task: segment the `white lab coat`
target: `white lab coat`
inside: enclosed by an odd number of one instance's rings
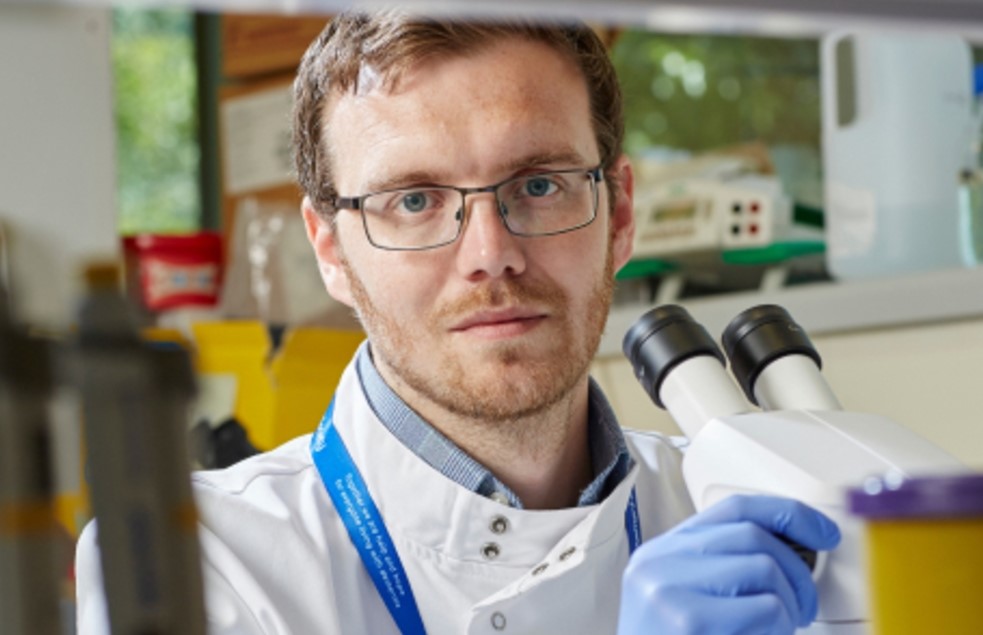
[[[667,437],[652,433],[627,432],[628,446],[637,463],[625,480],[600,504],[552,511],[519,510],[469,491],[434,470],[394,438],[377,419],[364,397],[352,362],[342,377],[335,404],[335,424],[385,521],[405,567],[428,634],[599,634],[615,632],[622,574],[628,558],[625,511],[631,488],[635,485],[644,540],[669,529],[693,512],[681,475],[679,451]],[[320,635],[391,634],[399,633],[355,550],[311,459],[309,434],[225,470],[196,473],[193,480],[198,509],[210,634]],[[109,634],[94,528],[90,525],[81,537],[77,554],[79,635]],[[492,532],[492,521],[502,516],[508,522],[504,534]],[[489,561],[484,555],[487,543],[497,543],[499,556]]]

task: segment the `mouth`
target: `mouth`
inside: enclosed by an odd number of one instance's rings
[[[513,308],[496,310],[482,311],[467,316],[451,327],[451,333],[462,333],[492,339],[518,336],[530,331],[540,325],[547,319],[548,315],[544,312],[528,308]]]

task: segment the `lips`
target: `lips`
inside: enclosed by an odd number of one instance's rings
[[[477,330],[503,328],[511,326],[531,326],[547,317],[546,313],[530,308],[515,307],[517,308],[489,310],[473,313],[451,326],[451,332],[473,331]]]

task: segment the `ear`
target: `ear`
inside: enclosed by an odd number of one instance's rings
[[[612,242],[613,261],[615,272],[626,264],[632,255],[635,227],[634,205],[633,201],[634,183],[634,178],[632,166],[627,156],[623,154],[615,162],[613,171],[617,176],[616,180],[608,180],[608,186],[615,188],[614,205],[610,215],[611,229],[614,236]]]
[[[342,253],[335,227],[332,223],[321,216],[315,209],[309,198],[305,196],[302,205],[302,213],[308,239],[312,246],[316,256],[321,277],[328,292],[333,298],[349,306],[353,306],[350,285],[347,273],[342,264]]]

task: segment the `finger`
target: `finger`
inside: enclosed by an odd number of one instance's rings
[[[687,633],[724,633],[736,635],[792,635],[795,630],[795,623],[787,612],[785,603],[776,595],[765,593],[736,597],[699,597],[693,590],[682,589],[667,595],[661,623],[674,625],[672,632]],[[690,610],[698,603],[700,610]]]
[[[675,578],[673,583],[702,591],[705,595],[723,597],[737,597],[747,595],[770,594],[780,597],[793,624],[806,625],[814,619],[817,605],[817,596],[814,584],[806,571],[805,578],[794,582],[778,561],[780,557],[787,557],[788,549],[780,544],[763,549],[759,546],[743,551],[726,551],[719,553],[701,555],[698,566],[694,566],[694,555],[685,555],[664,560],[662,567],[674,562],[676,571],[686,571]],[[774,541],[773,537],[766,535],[768,539]],[[779,554],[769,553],[773,550]]]
[[[781,579],[780,584],[748,590],[754,592],[764,592],[773,587],[793,608],[795,622],[804,626],[813,621],[818,611],[818,595],[810,570],[796,552],[770,532],[749,521],[744,521],[707,528],[680,536],[679,549],[703,556],[723,555],[728,556],[756,556],[764,561],[756,564],[762,577],[770,576],[771,572],[763,571],[765,566],[771,567]],[[749,570],[745,573],[749,579],[753,573]]]
[[[834,548],[840,542],[840,532],[835,522],[817,510],[803,503],[791,499],[767,496],[752,496],[736,495],[728,498],[687,520],[684,524],[693,522],[691,526],[747,521],[753,522],[768,531],[784,536],[797,543],[814,550],[826,550]]]
[[[632,558],[624,576],[625,594],[636,598],[639,604],[649,603],[658,606],[665,604],[667,595],[687,588],[702,597],[732,598],[764,594],[774,595],[782,601],[793,624],[808,624],[814,616],[804,616],[800,607],[803,603],[808,607],[815,604],[815,590],[803,593],[806,599],[802,600],[773,556],[755,550],[748,553],[724,554],[704,552],[681,543],[682,552],[647,560]],[[715,532],[719,528],[713,528],[709,533]]]
[[[694,521],[689,527],[679,526],[681,534],[694,533],[695,545],[705,553],[747,553],[758,552],[767,554],[777,563],[795,594],[797,611],[796,622],[803,626],[812,622],[818,613],[818,594],[810,571],[793,548],[775,536],[780,535],[813,549],[830,548],[839,541],[839,531],[835,524],[819,512],[801,503],[789,499],[755,496],[736,496],[725,500],[688,521]],[[705,532],[715,523],[714,540],[708,540]],[[728,531],[720,532],[720,527],[733,527]]]

